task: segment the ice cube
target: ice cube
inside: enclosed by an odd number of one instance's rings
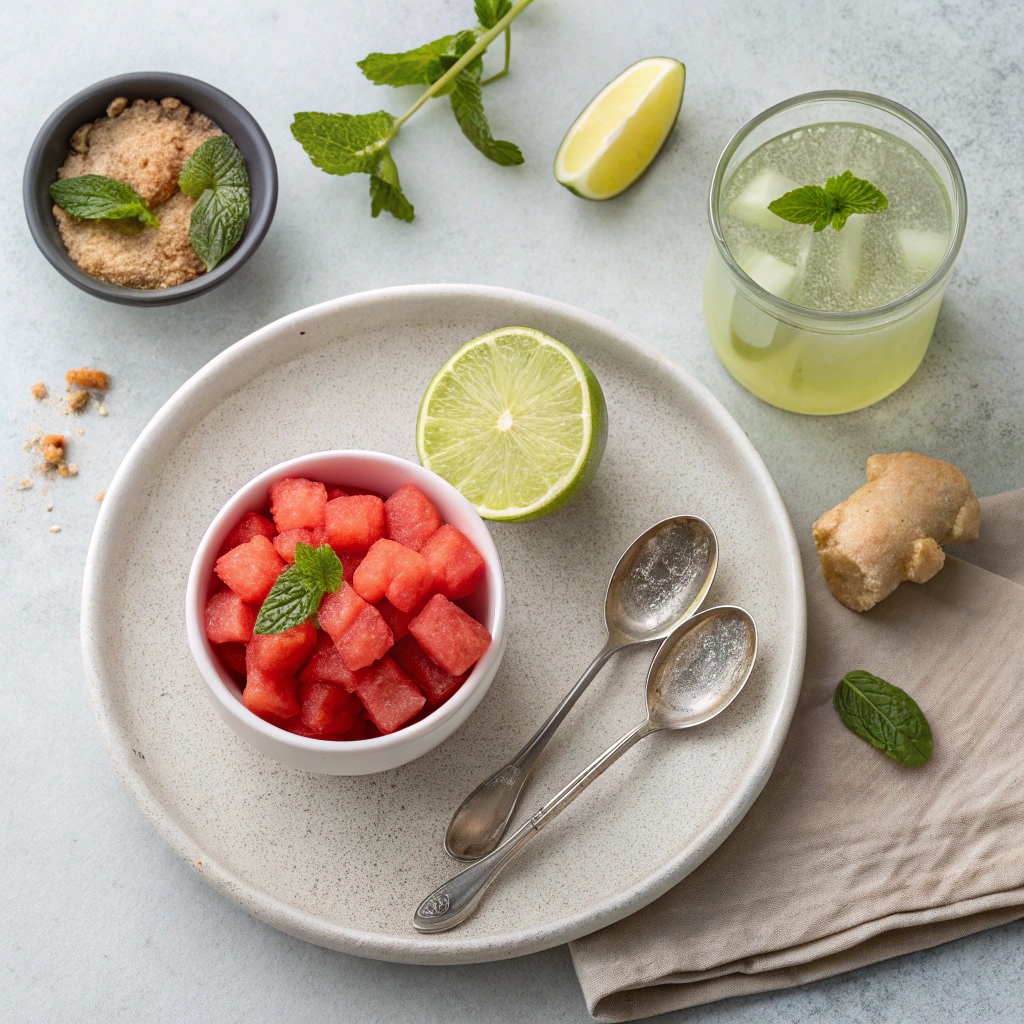
[[[788,299],[792,293],[798,272],[796,267],[763,250],[751,247],[747,247],[738,254],[736,258],[741,269],[758,284],[767,291],[783,299]]]
[[[737,262],[750,278],[767,291],[783,299],[789,299],[795,291],[798,283],[798,268],[762,250],[749,247],[737,254]],[[730,318],[732,329],[739,340],[754,348],[765,349],[776,340],[777,332],[782,326],[773,316],[761,309],[737,291],[734,295]]]
[[[866,224],[866,215],[852,215],[847,220],[843,228],[839,231],[837,281],[840,288],[848,295],[853,293],[860,273],[863,250],[863,237]]]
[[[729,213],[739,219],[756,226],[771,229],[781,228],[788,223],[768,210],[768,204],[788,192],[799,187],[795,182],[775,169],[767,168],[754,177],[736,198],[729,204]]]
[[[909,229],[901,229],[897,233],[899,243],[907,270],[912,274],[923,277],[931,274],[943,260],[949,245],[949,236],[943,232]]]

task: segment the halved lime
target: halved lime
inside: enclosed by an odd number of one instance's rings
[[[576,120],[565,137],[556,156],[554,171],[557,181],[576,194],[586,199],[605,200],[620,194],[643,174],[662,148],[676,122],[682,102],[685,83],[685,65],[671,58],[654,57],[642,60],[629,67],[601,91]]]
[[[458,350],[433,378],[422,399],[417,420],[417,449],[422,465],[448,480],[472,503],[483,518],[504,521],[524,521],[542,516],[561,506],[592,478],[603,454],[607,435],[607,413],[602,389],[592,371],[567,346],[535,329],[509,326],[474,339]]]

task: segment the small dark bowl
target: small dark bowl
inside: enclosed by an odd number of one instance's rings
[[[23,181],[23,199],[30,231],[41,252],[64,277],[90,294],[109,301],[138,306],[156,306],[182,301],[211,290],[237,271],[255,252],[268,230],[275,211],[278,187],[276,164],[271,146],[255,119],[233,99],[215,87],[193,78],[167,73],[141,72],[105,79],[70,98],[48,118],[33,143],[26,164]],[[124,95],[130,104],[135,100],[174,97],[211,118],[235,142],[245,159],[251,186],[251,213],[243,235],[237,246],[214,270],[183,284],[163,289],[136,289],[105,283],[83,272],[69,256],[56,226],[49,189],[69,152],[71,135],[82,125],[103,116],[111,100]]]

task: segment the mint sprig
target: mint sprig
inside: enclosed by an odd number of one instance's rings
[[[371,53],[356,65],[373,84],[395,86],[424,85],[428,87],[407,112],[397,119],[385,111],[360,115],[301,112],[294,115],[292,134],[303,147],[313,164],[326,172],[341,175],[364,173],[370,175],[371,215],[376,218],[383,209],[407,223],[414,219],[414,207],[403,193],[390,146],[403,124],[433,96],[449,95],[454,116],[464,134],[480,152],[503,167],[523,163],[523,156],[515,144],[493,138],[483,107],[481,87],[507,74],[510,55],[510,24],[533,0],[475,0],[476,28],[441,37],[412,50],[396,53]],[[488,47],[501,33],[505,34],[505,67],[490,78],[482,81],[482,58]]]
[[[71,216],[87,219],[123,219],[136,218],[148,226],[159,227],[159,221],[149,210],[145,200],[128,184],[108,177],[92,174],[87,174],[76,177],[59,180],[50,185],[49,192],[55,203]]]
[[[197,200],[191,214],[189,241],[209,272],[236,246],[241,237],[250,216],[250,185],[244,158],[233,141],[225,134],[206,139],[185,163],[179,175],[178,186],[183,193]]]
[[[864,670],[855,670],[846,674],[838,685],[834,695],[834,706],[847,728],[903,766],[920,766],[928,760],[932,752],[932,737],[929,725],[923,713],[914,700],[903,690]]]
[[[343,583],[343,569],[341,561],[328,544],[316,548],[301,542],[295,546],[295,563],[279,575],[258,613],[254,629],[256,634],[276,634],[298,626],[316,613],[324,594],[337,591]]]
[[[854,177],[851,171],[847,170],[840,175],[828,178],[824,187],[817,185],[807,185],[790,191],[769,203],[768,210],[788,222],[800,224],[814,224],[814,232],[820,232],[830,224],[838,231],[842,229],[850,215],[878,213],[888,208],[888,201],[885,195],[875,186],[866,180]]]

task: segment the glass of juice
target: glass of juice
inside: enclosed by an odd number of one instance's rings
[[[769,108],[744,126],[729,143],[718,163],[710,191],[709,211],[712,239],[705,276],[704,313],[712,344],[727,370],[749,391],[779,408],[806,414],[839,414],[866,407],[895,391],[915,373],[927,349],[964,232],[967,208],[963,179],[950,150],[930,126],[905,107],[880,97],[858,92],[832,91],[804,94]],[[803,185],[820,185],[846,171],[877,186],[889,201],[885,211],[850,216],[841,230],[787,222],[767,209],[770,202]]]

